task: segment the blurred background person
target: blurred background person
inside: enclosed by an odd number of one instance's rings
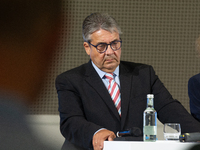
[[[193,117],[199,121],[200,121],[200,73],[198,74],[197,74],[191,77],[188,82],[188,93],[190,100],[190,110]],[[196,41],[196,50],[198,54],[199,57],[200,55],[200,36]]]
[[[0,150],[13,150],[11,149],[19,150],[42,150],[49,149],[37,140],[32,134],[27,124],[25,117],[27,107],[26,106],[34,102],[39,91],[49,64],[56,45],[58,41],[58,35],[60,26],[61,0],[0,0],[0,144]]]
[[[199,121],[200,121],[200,73],[198,74],[197,74],[191,77],[188,82],[188,93],[190,100],[190,111],[192,116]],[[199,58],[200,54],[200,36],[196,41],[196,50]],[[189,150],[200,150],[200,145],[196,145],[194,146]]]

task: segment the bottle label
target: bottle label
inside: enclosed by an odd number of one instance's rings
[[[146,135],[157,135],[157,127],[155,126],[144,126],[144,131],[142,132]]]

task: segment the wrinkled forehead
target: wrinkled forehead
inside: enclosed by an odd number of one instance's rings
[[[110,31],[102,29],[98,30],[94,32],[90,35],[91,42],[100,42],[109,43],[115,40],[119,40],[120,38],[120,36],[117,30]]]

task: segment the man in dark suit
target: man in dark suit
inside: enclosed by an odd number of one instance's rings
[[[147,94],[154,94],[155,99],[153,103],[158,114],[158,118],[162,123],[171,122],[181,123],[182,132],[193,132],[200,131],[200,125],[184,108],[178,101],[173,99],[171,95],[164,86],[155,73],[152,67],[148,65],[130,62],[120,61],[121,51],[121,46],[122,42],[120,38],[121,33],[121,29],[113,18],[106,14],[94,13],[86,18],[83,23],[83,29],[84,47],[91,60],[87,63],[59,75],[56,80],[56,85],[59,101],[59,109],[61,121],[60,125],[61,131],[66,140],[63,146],[63,149],[67,148],[72,149],[92,149],[99,150],[103,148],[103,143],[105,140],[112,141],[116,136],[117,131],[124,130],[134,127],[137,127],[143,130],[143,112],[146,107],[146,98]],[[113,73],[115,82],[121,91],[118,96],[119,100],[119,110],[117,110],[107,88],[111,86],[108,78],[107,80],[107,73]]]

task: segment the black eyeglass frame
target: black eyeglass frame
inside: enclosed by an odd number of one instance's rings
[[[111,48],[113,51],[116,51],[120,49],[122,45],[122,41],[120,37],[120,40],[116,40],[110,43],[110,44],[104,43],[102,43],[107,45],[105,50],[103,51],[102,52],[97,49],[98,45],[103,44],[101,43],[100,43],[96,45],[91,44],[88,40],[88,44],[89,44],[96,48],[96,50],[100,53],[105,53],[107,50],[109,44]],[[113,43],[115,42],[120,42],[120,47],[119,48],[114,50],[111,45]]]

